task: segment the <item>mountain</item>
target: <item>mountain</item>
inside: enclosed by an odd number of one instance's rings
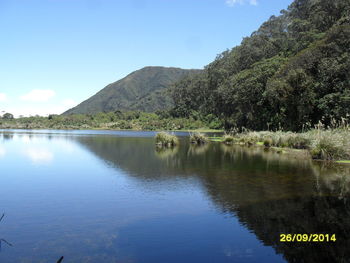
[[[73,108],[65,112],[64,114],[91,114],[99,112],[109,112],[119,110],[137,110],[149,112],[170,108],[172,105],[172,100],[168,91],[169,87],[176,82],[187,76],[199,73],[202,70],[189,69],[191,70],[169,67],[146,67],[132,73],[120,80],[110,84],[94,95]]]
[[[248,37],[244,38],[240,45],[221,53],[213,62],[206,66],[202,74],[186,78],[177,83],[172,94],[174,104],[173,117],[188,117],[194,114],[217,116],[225,122],[225,128],[243,127],[255,130],[276,129],[295,130],[301,130],[305,127],[312,127],[320,121],[327,126],[335,122],[343,122],[350,114],[350,0],[294,0],[286,10],[282,10],[280,16],[273,16]]]

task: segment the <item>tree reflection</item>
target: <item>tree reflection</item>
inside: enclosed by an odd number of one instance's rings
[[[9,246],[13,246],[13,245],[4,239],[2,238],[0,238],[0,250],[1,252],[2,244],[3,243],[4,243],[8,245]],[[2,216],[0,218],[0,223],[2,221],[5,215],[6,214],[2,214]]]
[[[144,181],[157,181],[188,177],[198,177],[205,188],[211,200],[222,213],[237,217],[242,224],[253,233],[264,245],[273,247],[277,253],[283,254],[284,258],[289,262],[348,262],[350,257],[350,238],[350,204],[348,200],[350,196],[350,167],[341,165],[327,165],[323,163],[316,163],[297,152],[286,153],[255,147],[227,146],[217,143],[212,143],[202,148],[196,148],[183,141],[178,149],[168,152],[155,152],[153,140],[145,138],[80,137],[75,139],[101,158],[130,173],[128,175]],[[311,243],[294,243],[280,242],[280,234],[316,234],[314,233],[336,234],[337,242]]]

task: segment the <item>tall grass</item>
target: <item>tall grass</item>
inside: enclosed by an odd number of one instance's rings
[[[229,134],[225,134],[223,137],[223,143],[227,144],[228,145],[234,144],[236,141],[235,137],[233,136],[235,135]]]
[[[350,131],[340,130],[323,130],[321,131],[315,131],[309,132],[310,136],[314,138],[310,146],[310,150],[311,156],[315,159],[331,160],[350,159]]]
[[[202,133],[197,132],[195,133],[190,133],[190,141],[191,143],[200,145],[201,144],[205,144],[209,142],[209,140],[207,136]]]
[[[179,144],[179,140],[175,135],[164,132],[160,132],[155,135],[156,144],[157,146],[166,147],[171,147],[175,146]]]
[[[261,144],[267,147],[283,147],[297,149],[303,149],[308,150],[313,159],[332,160],[338,160],[345,159],[350,160],[350,127],[346,119],[343,119],[339,122],[333,121],[330,126],[326,127],[320,122],[312,129],[299,133],[279,131],[272,132],[270,131],[262,131],[260,132],[248,131],[229,137],[228,141],[232,143],[228,143],[224,141],[227,144],[231,144],[236,142],[250,146],[250,145]]]

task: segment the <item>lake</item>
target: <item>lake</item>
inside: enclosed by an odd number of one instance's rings
[[[350,256],[350,193],[350,166],[318,163],[311,160],[258,147],[227,146],[220,143],[213,143],[200,147],[188,143],[187,133],[179,133],[180,145],[173,149],[162,150],[155,147],[154,132],[74,131],[2,131],[0,133],[0,215],[6,213],[0,224],[0,237],[1,241],[0,262],[47,262],[54,263],[63,255],[63,263],[74,262],[148,262],[152,263],[197,262],[349,262]],[[315,233],[336,234],[336,242],[280,242],[280,234],[311,234]]]

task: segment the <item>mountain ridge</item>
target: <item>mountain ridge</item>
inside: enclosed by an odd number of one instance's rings
[[[79,104],[75,107],[70,109],[63,113],[63,115],[74,114],[92,114],[100,112],[108,112],[120,110],[139,110],[147,112],[152,112],[158,110],[162,110],[170,108],[172,105],[172,101],[169,93],[165,91],[172,85],[183,78],[193,74],[197,74],[202,71],[199,69],[183,69],[175,67],[147,66],[132,72],[123,78],[114,82],[109,84],[95,94]]]

